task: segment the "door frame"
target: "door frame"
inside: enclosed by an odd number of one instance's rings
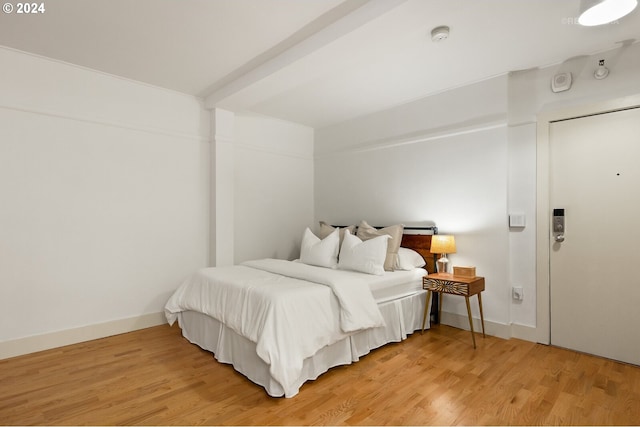
[[[540,112],[537,116],[536,153],[536,302],[536,341],[543,344],[550,344],[551,319],[550,300],[550,263],[551,213],[549,200],[550,190],[550,160],[549,139],[550,124],[556,121],[612,112],[636,107],[640,107],[640,94],[583,105],[567,107]]]

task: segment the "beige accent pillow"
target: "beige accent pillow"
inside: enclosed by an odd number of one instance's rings
[[[380,229],[376,229],[363,220],[358,227],[357,233],[357,237],[364,241],[370,239],[383,235],[388,235],[392,237],[388,241],[387,250],[387,254],[384,265],[384,269],[387,271],[394,271],[399,268],[398,253],[402,239],[404,226],[401,224],[391,226]]]
[[[323,221],[319,221],[320,229],[318,233],[318,238],[323,239],[332,233],[336,229],[330,225]],[[341,248],[344,238],[345,230],[349,230],[352,235],[355,235],[356,231],[356,225],[351,225],[351,226],[340,228],[339,233],[339,243]]]

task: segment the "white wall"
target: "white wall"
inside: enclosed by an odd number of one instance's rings
[[[342,224],[355,223],[364,218],[380,226],[398,222],[417,223],[427,220],[435,220],[442,233],[456,234],[458,253],[450,256],[453,265],[475,265],[479,274],[485,276],[487,289],[484,294],[485,318],[492,334],[536,340],[536,315],[536,122],[538,113],[632,95],[640,93],[640,44],[636,43],[596,55],[576,57],[556,66],[513,73],[425,98],[415,102],[316,131],[316,172],[315,192],[316,218]],[[466,315],[463,304],[445,301],[443,317],[445,322],[465,327]],[[551,76],[560,72],[573,72],[574,83],[570,92],[552,93],[550,89]],[[593,74],[599,59],[604,59],[611,72],[606,80],[594,80]],[[508,213],[520,213],[526,215],[526,228],[508,228]],[[521,286],[524,290],[524,301],[514,301],[511,297],[511,286]]]
[[[449,256],[453,265],[476,265],[478,274],[486,277],[487,289],[483,298],[485,318],[489,324],[509,325],[510,285],[508,278],[508,248],[509,232],[507,222],[508,157],[507,130],[507,77],[503,76],[411,103],[395,109],[374,114],[316,132],[316,157],[315,190],[316,219],[340,224],[357,223],[363,218],[372,224],[383,226],[397,223],[412,224],[431,220],[436,222],[441,233],[453,233],[456,238],[458,253]],[[467,318],[464,299],[447,298],[442,310]],[[475,316],[479,317],[475,302],[472,306]]]
[[[640,93],[640,44],[636,43],[591,56],[578,56],[556,65],[544,68],[511,73],[508,84],[509,126],[509,210],[525,213],[527,217],[527,228],[510,234],[511,255],[510,276],[513,284],[523,286],[525,297],[524,302],[512,304],[511,313],[512,323],[537,327],[541,323],[536,320],[537,291],[536,263],[548,264],[548,260],[536,259],[536,172],[537,116],[543,113],[612,100]],[[554,94],[550,89],[551,80],[554,74],[571,71],[573,78],[571,90]],[[600,59],[605,59],[605,64],[611,71],[605,80],[597,80],[592,76]]]
[[[165,300],[185,276],[207,263],[209,239],[209,114],[195,98],[0,47],[0,251],[0,357],[12,354],[17,346],[33,351],[46,345],[44,337],[63,331],[84,331],[85,339],[159,322]],[[275,119],[241,114],[235,116],[233,200],[234,262],[263,257],[296,258],[303,229],[319,220],[343,224],[367,220],[375,225],[436,221],[442,233],[455,233],[459,252],[451,256],[453,265],[473,265],[488,280],[484,300],[486,320],[499,336],[509,324],[536,327],[535,228],[536,199],[535,176],[536,117],[539,112],[640,93],[640,44],[635,44],[592,57],[578,57],[557,66],[514,73],[444,93],[314,132],[309,128]],[[548,89],[552,74],[570,70],[575,76],[572,90],[555,95]],[[450,297],[443,307],[451,322],[467,317],[462,303]],[[507,212],[525,213],[528,226],[521,231],[507,228]],[[604,81],[593,80],[592,73],[599,58],[605,58],[612,74]],[[521,304],[510,300],[511,285],[523,286],[526,298]],[[77,340],[79,332],[63,336],[69,342]]]
[[[553,67],[513,73],[429,97],[388,110],[315,131],[315,143],[308,128],[270,118],[244,115],[236,116],[234,214],[236,262],[261,257],[293,258],[297,256],[300,229],[321,219],[336,224],[352,224],[364,219],[379,226],[396,223],[415,224],[435,220],[441,232],[456,234],[459,252],[451,256],[453,265],[474,265],[487,280],[484,303],[489,332],[497,335],[536,339],[536,115],[542,111],[640,92],[640,57],[638,44],[590,57],[578,57]],[[450,298],[444,303],[445,321],[465,327],[466,313],[463,301]],[[570,70],[574,75],[574,86],[570,92],[555,94],[549,90],[551,75]],[[591,76],[599,58],[604,58],[612,71],[607,81],[597,81]],[[525,228],[508,228],[508,213],[524,213],[527,223]],[[524,301],[511,300],[511,286],[523,287]]]
[[[299,244],[305,227],[313,225],[313,140],[314,136],[312,128],[272,118],[244,114],[235,116],[235,189],[234,193],[235,213],[235,262],[268,257],[286,259],[299,257]]]
[[[32,350],[38,349],[37,339],[24,341],[28,337],[130,319],[127,328],[142,324],[135,320],[150,314],[156,322],[168,297],[186,275],[206,264],[208,248],[208,115],[195,98],[1,47],[0,52],[0,225],[0,350],[10,354],[12,344],[24,344]]]
[[[535,124],[522,124],[509,127],[508,132],[508,213],[524,214],[526,226],[522,228],[518,227],[510,229],[509,238],[509,280],[512,286],[522,287],[524,296],[522,301],[512,300],[510,310],[510,320],[512,324],[525,326],[531,328],[536,326],[536,176],[536,150],[535,137],[536,133]],[[525,338],[531,339],[531,335]]]
[[[569,59],[562,64],[512,73],[509,78],[509,122],[511,126],[525,125],[536,122],[539,112],[546,112],[605,101],[640,93],[640,43],[636,42],[619,48],[607,51],[591,56],[579,56]],[[553,93],[550,89],[551,79],[554,74],[571,71],[573,78],[572,88],[566,92]],[[595,80],[593,74],[598,65],[598,59],[604,59],[606,65],[610,70],[609,76],[602,80]]]

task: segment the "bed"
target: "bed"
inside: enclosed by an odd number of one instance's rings
[[[354,363],[372,350],[390,342],[398,342],[422,327],[426,296],[422,288],[422,277],[435,269],[435,258],[429,251],[432,234],[412,234],[421,232],[432,233],[431,229],[407,230],[400,236],[399,251],[404,257],[411,250],[414,263],[417,255],[426,265],[370,274],[334,266],[314,265],[303,259],[305,241],[303,237],[301,259],[294,261],[267,259],[250,261],[234,266],[202,269],[191,276],[177,289],[164,308],[170,325],[177,321],[184,337],[190,342],[210,351],[219,362],[233,365],[234,369],[262,387],[273,397],[294,397],[306,381],[315,379],[332,367]],[[346,243],[340,236],[341,257],[347,258]],[[316,248],[332,238],[319,239]],[[336,227],[331,235],[334,240],[338,236]],[[345,239],[353,239],[348,230]]]

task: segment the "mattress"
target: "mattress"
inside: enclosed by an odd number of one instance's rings
[[[356,272],[345,271],[344,274],[351,275],[359,280],[364,280],[368,285],[376,302],[379,303],[410,295],[418,291],[422,290],[422,278],[429,273],[423,268],[416,268],[412,270],[404,270],[386,271],[381,275],[364,274]],[[296,264],[301,261],[295,260]]]
[[[373,296],[377,303],[381,303],[413,294],[423,289],[422,286],[422,280],[423,276],[427,275],[427,271],[422,268],[418,268],[408,271],[399,270],[391,272],[386,272],[380,276],[375,276],[371,275],[367,280]]]

